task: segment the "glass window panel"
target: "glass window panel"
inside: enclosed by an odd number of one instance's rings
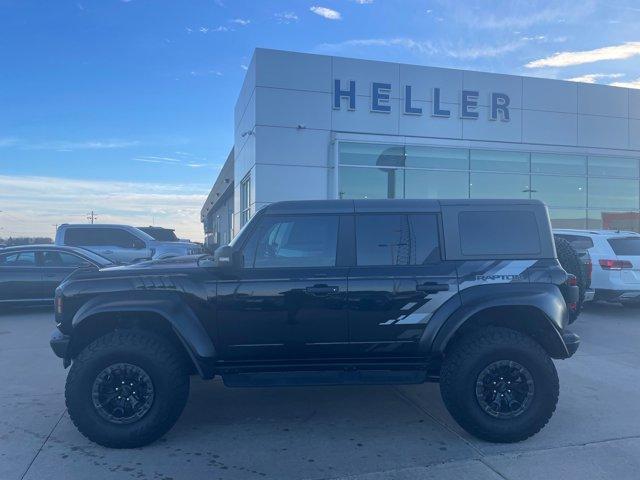
[[[594,156],[590,156],[588,160],[588,171],[589,175],[622,177],[637,178],[639,175],[639,166],[638,159],[614,157]]]
[[[339,196],[343,199],[371,199],[404,198],[404,170],[396,169],[362,168],[360,167],[340,167],[340,187]]]
[[[586,156],[574,155],[565,155],[541,153],[531,153],[531,172],[536,173],[569,174],[582,175],[586,174]]]
[[[550,208],[549,213],[552,225],[553,228],[564,229],[568,228],[575,229],[583,229],[587,228],[586,210],[579,210]]]
[[[441,261],[439,243],[438,220],[437,215],[429,214],[414,214],[408,216],[411,233],[411,243],[412,259],[411,263],[415,265],[422,265]]]
[[[431,171],[406,169],[405,172],[405,198],[468,198],[469,194],[468,176],[468,172]]]
[[[404,147],[391,145],[339,142],[339,163],[349,165],[361,165],[376,166],[399,167],[404,165]]]
[[[638,210],[639,202],[638,194],[639,184],[637,180],[594,178],[589,178],[588,183],[588,204],[590,208],[623,209],[629,209]]]
[[[381,265],[409,265],[411,261],[411,251],[409,227],[407,215],[357,215],[356,220],[356,240],[357,264],[361,266]]]
[[[549,206],[562,207],[571,207],[586,208],[586,177],[573,177],[542,175],[531,175],[531,194],[532,198],[541,200]]]
[[[468,170],[469,166],[468,154],[468,150],[464,149],[417,146],[406,146],[405,153],[406,151],[405,166],[412,167],[447,169]]]
[[[470,176],[470,186],[471,198],[490,198],[495,199],[508,198],[529,198],[529,193],[530,189],[529,182],[529,175],[515,174],[485,173],[474,173],[472,172]]]
[[[527,211],[494,211],[488,212],[478,211],[460,212],[458,218],[461,251],[463,255],[485,255],[498,254],[502,255],[517,254],[538,254],[541,248],[537,221],[534,213]]]
[[[588,229],[595,229],[620,230],[640,232],[640,217],[638,211],[624,211],[600,210],[590,209],[588,212]]]
[[[520,172],[522,173],[529,172],[529,153],[525,152],[495,151],[485,150],[470,150],[471,170],[499,171],[506,172]]]
[[[259,231],[255,261],[255,268],[286,267],[319,267],[334,266],[336,255],[339,217],[319,215],[314,217],[286,216],[269,218],[261,227]]]

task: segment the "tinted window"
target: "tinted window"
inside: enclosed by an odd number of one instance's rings
[[[146,233],[152,237],[156,240],[161,241],[167,241],[171,242],[179,240],[172,229],[159,228],[147,227],[140,227],[139,229]]]
[[[640,256],[640,237],[623,237],[619,238],[614,238],[608,239],[608,242],[611,246],[613,250],[616,255],[629,256]]]
[[[59,252],[51,251],[42,252],[42,262],[43,266],[48,267],[78,267],[86,263],[83,259],[77,256],[71,254]]]
[[[436,215],[357,215],[356,220],[356,234],[357,264],[361,266],[410,265],[420,265],[426,263],[430,263],[440,260],[437,221]]]
[[[459,227],[461,251],[463,255],[532,255],[539,254],[541,250],[538,228],[536,218],[533,212],[513,211],[495,211],[489,212],[473,211],[459,213]]]
[[[586,250],[594,246],[592,239],[588,237],[579,235],[557,234],[554,236],[564,239],[570,243],[576,250]]]
[[[0,266],[9,266],[14,267],[18,266],[31,267],[36,266],[36,260],[34,252],[21,252],[17,253],[13,253],[2,255],[0,257]]]
[[[409,223],[411,232],[412,248],[413,257],[412,258],[412,264],[421,265],[440,261],[438,222],[436,215],[426,215],[420,214],[418,215],[409,215]]]
[[[97,228],[93,229],[87,228],[68,228],[65,234],[65,244],[72,246],[115,246],[123,248],[138,248],[142,246],[142,242],[134,236],[123,230],[115,228]]]
[[[266,217],[257,232],[257,245],[254,264],[255,268],[280,267],[323,267],[335,265],[338,236],[338,230],[339,216],[322,216],[308,217],[296,216]]]

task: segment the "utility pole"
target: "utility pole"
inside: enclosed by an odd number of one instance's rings
[[[93,210],[92,210],[89,215],[88,213],[86,218],[90,221],[91,224],[94,224],[94,221],[98,218],[96,214],[95,214]]]

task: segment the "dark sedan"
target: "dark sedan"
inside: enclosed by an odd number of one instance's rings
[[[0,305],[19,305],[48,304],[53,302],[56,287],[70,274],[78,268],[103,268],[115,265],[111,261],[92,252],[80,248],[51,245],[26,245],[0,249]]]

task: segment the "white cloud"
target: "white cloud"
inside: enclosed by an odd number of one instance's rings
[[[192,185],[102,181],[53,177],[19,176],[0,175],[0,203],[3,207],[0,216],[0,236],[39,235],[53,236],[53,224],[86,222],[86,212],[95,210],[101,223],[119,223],[135,225],[149,225],[155,216],[155,224],[175,228],[179,236],[199,240],[203,237],[199,214],[209,189],[208,185]]]
[[[98,140],[76,141],[50,141],[38,142],[16,139],[0,139],[0,147],[13,146],[26,150],[45,150],[64,151],[87,150],[119,149],[139,146],[140,142],[136,140],[122,140],[118,139]]]
[[[215,28],[211,31],[218,32],[222,32],[233,31],[233,29],[231,29],[225,26],[219,26]]]
[[[382,39],[384,38],[360,39],[355,39],[337,43],[328,43],[320,44],[317,48],[322,51],[334,51],[338,52],[349,48],[368,47],[398,47],[423,53],[430,54],[438,53],[438,49],[429,41],[418,41],[408,38],[397,37],[399,38]]]
[[[623,60],[640,55],[640,42],[627,42],[623,44],[582,51],[574,51],[558,52],[553,55],[527,63],[525,67],[530,68],[553,67],[563,67],[586,64],[606,60]]]
[[[244,64],[242,64],[241,63],[240,68],[246,71],[248,70],[248,66]]]
[[[621,87],[625,88],[629,88],[640,89],[640,77],[636,79],[636,80],[628,82],[613,82],[609,84],[612,86]]]
[[[608,74],[600,73],[595,73],[593,74],[586,74],[581,76],[569,78],[565,79],[568,81],[587,83],[593,84],[597,82],[597,80],[604,79],[610,79],[619,78],[625,75],[621,73],[612,73]]]
[[[242,26],[245,26],[251,23],[252,22],[248,19],[238,18],[231,20],[231,22]]]
[[[326,7],[318,6],[310,6],[310,11],[317,15],[318,15],[330,20],[341,20],[341,14],[337,11]]]
[[[274,14],[274,15],[278,22],[284,24],[288,24],[293,22],[297,22],[300,18],[293,12],[280,12],[282,13],[278,13]]]
[[[400,48],[424,55],[440,55],[463,60],[482,58],[495,58],[517,50],[532,42],[546,42],[547,38],[543,36],[524,37],[512,42],[501,43],[496,45],[482,45],[454,44],[442,42],[435,43],[430,40],[416,40],[404,37],[387,38],[354,39],[336,43],[327,43],[321,44],[317,47],[317,51],[328,53],[347,53],[355,48],[377,47]]]
[[[353,0],[357,3],[361,5],[371,4],[375,1],[373,0]]]

